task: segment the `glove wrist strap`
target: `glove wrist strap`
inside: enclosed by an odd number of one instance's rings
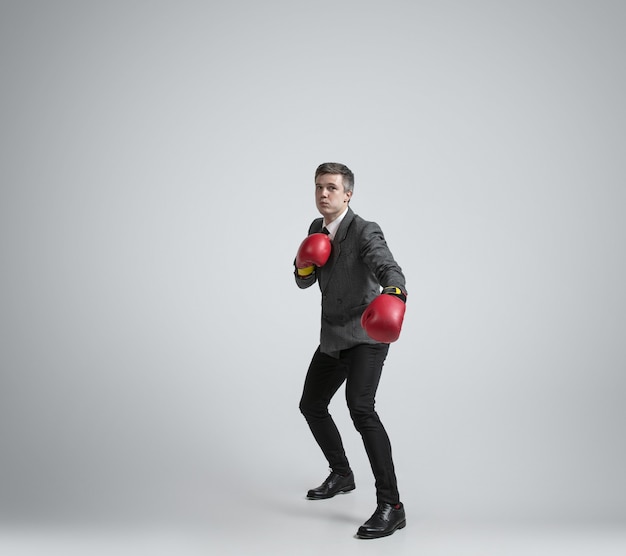
[[[407,295],[407,293],[399,288],[400,287],[392,286],[383,287],[382,294],[386,294],[393,295],[399,298],[404,302],[406,303]]]
[[[312,265],[311,266],[303,268],[297,268],[297,274],[301,277],[307,277],[311,275],[314,271],[316,266]]]

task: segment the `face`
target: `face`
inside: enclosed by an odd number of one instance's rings
[[[321,174],[316,179],[315,197],[317,209],[324,217],[326,223],[330,223],[340,215],[345,210],[352,193],[351,191],[345,192],[343,184],[343,176],[340,174]]]

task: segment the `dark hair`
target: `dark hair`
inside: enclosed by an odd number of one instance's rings
[[[352,192],[354,187],[354,174],[346,165],[334,162],[327,162],[319,165],[315,173],[315,178],[324,174],[339,174],[343,177],[342,181],[344,187],[344,191],[349,192],[348,191]]]

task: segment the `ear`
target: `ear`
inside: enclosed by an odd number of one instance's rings
[[[348,191],[343,193],[347,196],[346,197],[344,200],[345,203],[349,202],[352,195],[352,191]]]

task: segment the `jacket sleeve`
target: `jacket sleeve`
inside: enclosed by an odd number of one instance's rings
[[[391,286],[396,286],[406,293],[405,277],[401,268],[395,260],[387,244],[382,231],[378,224],[374,222],[368,222],[362,232],[360,244],[360,255],[368,267],[374,274],[377,280],[382,287]]]

